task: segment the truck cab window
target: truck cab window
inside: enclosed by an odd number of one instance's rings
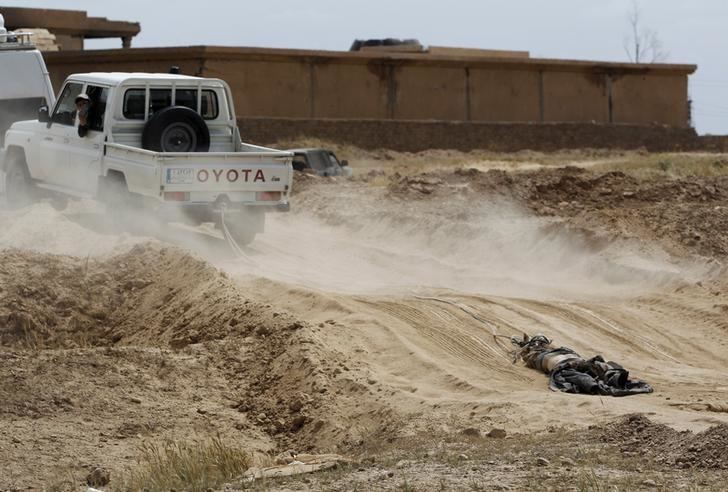
[[[201,107],[199,112],[202,117],[207,120],[211,120],[217,118],[219,114],[217,95],[211,90],[202,90]],[[197,89],[177,89],[176,94],[176,100],[175,104],[179,106],[184,106],[197,111]]]
[[[81,83],[72,83],[66,84],[59,98],[50,121],[63,125],[72,126],[75,124],[76,111],[75,100],[78,95],[81,94],[83,87]]]
[[[143,120],[145,113],[145,102],[146,98],[144,89],[130,89],[125,92],[123,103],[123,114],[125,118]]]
[[[146,101],[145,89],[135,88],[125,91],[123,106],[123,114],[125,118],[135,120],[143,120]],[[213,90],[202,90],[200,114],[205,120],[212,120],[217,118],[219,114],[219,107],[217,95]],[[149,116],[167,107],[172,106],[172,89],[150,89],[149,108]],[[197,89],[191,89],[177,88],[175,92],[175,100],[174,105],[187,107],[197,111]]]
[[[104,120],[107,103],[109,89],[104,87],[89,85],[85,91],[91,100],[91,104],[89,112],[89,129],[93,131],[103,131]]]
[[[149,115],[150,117],[155,113],[167,107],[172,106],[172,93],[171,89],[151,89],[150,92]]]

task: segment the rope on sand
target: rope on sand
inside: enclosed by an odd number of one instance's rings
[[[223,233],[224,238],[230,247],[234,254],[244,260],[248,263],[252,265],[255,263],[252,260],[242,249],[237,243],[227,227],[225,220],[225,213],[226,207],[224,203],[223,203],[220,210],[220,217],[221,229]]]

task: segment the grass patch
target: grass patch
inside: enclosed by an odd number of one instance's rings
[[[219,437],[203,442],[177,442],[169,441],[159,444],[145,443],[140,449],[140,456],[135,467],[127,471],[113,490],[134,491],[145,490],[149,492],[177,490],[178,491],[201,492],[218,487],[242,474],[249,467],[251,460],[250,454],[244,450],[226,445]]]
[[[633,154],[612,161],[595,164],[591,169],[598,172],[619,171],[639,179],[646,179],[662,177],[673,178],[700,177],[714,177],[728,174],[728,158],[721,155],[681,153],[673,153],[671,154],[649,154],[645,155]]]

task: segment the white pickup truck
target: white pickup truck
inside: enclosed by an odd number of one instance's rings
[[[159,216],[175,219],[181,216],[197,222],[219,222],[220,212],[224,211],[227,228],[238,244],[248,244],[264,227],[265,211],[287,210],[292,181],[292,153],[241,143],[229,86],[222,80],[170,74],[121,73],[89,73],[72,75],[65,82],[52,108],[40,107],[37,120],[15,122],[5,135],[5,158],[0,164],[5,173],[7,202],[19,207],[32,200],[39,187],[69,195],[95,197],[113,210],[146,208]],[[77,114],[77,101],[80,96],[91,102],[86,119]]]

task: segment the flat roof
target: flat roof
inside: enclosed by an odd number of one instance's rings
[[[198,59],[239,59],[263,61],[319,61],[323,63],[334,61],[353,64],[388,63],[396,64],[405,62],[409,65],[449,65],[474,67],[483,66],[519,70],[581,71],[592,72],[611,72],[641,74],[652,73],[669,73],[690,74],[696,72],[697,66],[693,64],[640,64],[620,62],[512,57],[514,58],[464,55],[442,55],[371,51],[361,52],[287,49],[251,47],[201,46],[188,46],[186,47],[141,48],[52,52],[45,52],[47,61],[71,62],[75,61],[84,62],[90,59],[100,63],[143,60],[154,61],[168,61]]]
[[[4,15],[6,28],[13,30],[20,28],[44,28],[55,34],[62,34],[80,36],[87,38],[133,37],[140,33],[141,28],[139,22],[116,21],[101,17],[89,17],[86,11],[11,7],[0,6],[0,13]]]

